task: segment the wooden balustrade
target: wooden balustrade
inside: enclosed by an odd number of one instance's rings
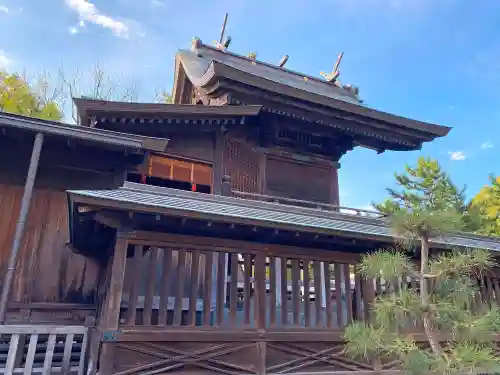
[[[0,374],[28,374],[37,373],[50,374],[57,373],[81,375],[85,373],[85,365],[88,327],[82,326],[9,325],[1,325],[0,330]]]
[[[363,293],[363,288],[368,290],[366,280],[355,274],[355,264],[329,262],[323,259],[318,260],[298,257],[280,257],[263,251],[259,253],[247,253],[235,251],[217,252],[188,249],[147,247],[136,245],[133,257],[127,260],[120,322],[122,326],[140,325],[145,326],[210,326],[255,328],[282,327],[341,328],[355,319],[366,319],[368,312],[369,292]]]
[[[120,318],[120,326],[203,326],[250,329],[295,327],[302,328],[341,329],[355,320],[370,320],[370,304],[376,296],[386,293],[396,293],[404,286],[418,289],[416,281],[401,279],[397,280],[367,279],[361,276],[354,262],[328,260],[324,251],[320,257],[293,255],[280,256],[269,252],[264,248],[260,251],[211,251],[195,248],[151,247],[135,244],[133,257],[127,258]],[[477,296],[477,308],[500,303],[500,287],[498,279],[492,275],[483,277],[479,280],[480,292]],[[400,324],[409,330],[418,329],[422,324],[412,319]]]
[[[304,208],[308,208],[341,213],[346,214],[376,218],[380,218],[384,216],[382,213],[375,211],[330,204],[318,202],[295,199],[290,198],[266,195],[233,190],[225,194],[238,198],[267,202],[275,203],[300,207]]]

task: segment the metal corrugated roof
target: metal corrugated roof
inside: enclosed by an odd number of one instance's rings
[[[387,240],[394,237],[387,219],[363,217],[347,214],[283,205],[279,204],[204,194],[130,183],[126,183],[124,187],[115,190],[79,191],[69,191],[70,198],[77,202],[83,201],[87,198],[96,198],[102,201],[103,206],[120,203],[132,205],[134,210],[139,211],[166,210],[180,215],[189,213],[210,216],[213,220],[230,221],[236,219],[246,219],[266,226],[283,225],[300,230],[315,231],[330,231],[334,234],[349,236],[354,235],[366,235],[378,237],[382,240]],[[481,248],[494,251],[500,251],[500,239],[461,233],[433,239],[433,243],[446,246]]]
[[[265,79],[326,97],[356,104],[361,104],[355,95],[342,88],[328,82],[313,77],[309,77],[305,81],[303,73],[302,75],[289,70],[260,62],[256,62],[229,52],[223,53],[217,50],[203,45],[199,50],[201,54],[197,54],[190,50],[180,50],[178,54],[187,74],[202,77],[205,73],[213,61],[217,61],[223,64],[239,70]]]

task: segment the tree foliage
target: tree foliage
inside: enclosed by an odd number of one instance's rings
[[[3,71],[0,71],[0,111],[12,113],[43,119],[59,121],[63,117],[60,106],[57,101],[40,94],[43,92],[32,86],[24,79],[21,76]]]
[[[437,161],[430,158],[420,157],[417,161],[417,165],[414,167],[406,165],[404,173],[395,173],[394,176],[399,189],[388,188],[389,198],[380,204],[374,204],[375,208],[385,214],[390,216],[402,210],[418,211],[421,215],[425,212],[427,213],[442,212],[455,212],[459,213],[464,224],[461,229],[469,231],[477,231],[481,224],[478,210],[465,200],[465,188],[459,189],[452,181],[449,175],[443,171],[440,165]]]
[[[354,356],[370,359],[384,357],[397,358],[405,371],[411,374],[449,374],[486,372],[500,369],[500,359],[495,356],[495,343],[492,333],[500,330],[500,311],[495,307],[477,304],[479,293],[477,279],[495,264],[490,253],[480,249],[464,251],[457,250],[430,255],[430,239],[444,232],[462,229],[467,224],[459,192],[435,162],[428,159],[420,159],[417,169],[407,167],[407,176],[397,175],[398,182],[404,189],[400,192],[390,191],[392,199],[380,207],[386,209],[395,234],[408,240],[407,245],[419,241],[420,268],[410,258],[412,247],[399,247],[364,255],[359,269],[367,278],[380,278],[385,289],[370,306],[372,314],[369,322],[357,322],[347,327],[344,334],[346,341],[346,352]],[[402,328],[412,321],[421,322],[429,350],[424,349],[412,336],[405,334]],[[405,282],[414,279],[414,283]]]
[[[500,236],[500,177],[496,177],[491,174],[490,179],[491,186],[490,184],[482,188],[472,201],[472,206],[479,211],[482,219],[482,224],[479,233],[487,235],[493,235]]]

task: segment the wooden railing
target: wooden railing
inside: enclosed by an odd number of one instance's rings
[[[73,374],[84,374],[88,327],[82,326],[13,325],[1,325],[0,330],[0,374],[31,374],[35,373],[50,374],[54,373]]]
[[[231,196],[238,198],[274,203],[321,210],[361,216],[380,218],[384,216],[382,213],[376,211],[354,208],[317,202],[274,196],[265,195],[232,190],[231,192]]]
[[[210,246],[147,248],[137,245],[133,257],[127,260],[125,275],[126,284],[123,291],[121,321],[122,326],[142,325],[147,326],[208,326],[254,328],[289,327],[342,328],[353,320],[366,318],[370,291],[365,285],[367,281],[355,273],[356,267],[353,254],[343,253],[344,259],[333,260],[336,254],[328,251],[315,252],[308,256],[297,253],[275,255],[254,244],[245,250],[224,249],[216,252],[209,251]]]
[[[230,328],[327,328],[339,330],[355,320],[367,320],[370,315],[369,307],[375,296],[387,293],[397,293],[403,284],[412,288],[418,288],[416,281],[402,280],[365,279],[357,271],[356,254],[314,251],[307,255],[289,251],[284,247],[280,252],[270,251],[270,246],[248,245],[246,249],[236,250],[203,244],[179,247],[146,247],[136,244],[133,258],[127,259],[120,322],[122,326],[212,326]],[[476,297],[478,307],[500,303],[500,286],[497,278],[491,275],[479,279],[480,291]],[[412,320],[404,324],[410,331],[420,327],[420,323]],[[221,251],[210,251],[216,247]]]

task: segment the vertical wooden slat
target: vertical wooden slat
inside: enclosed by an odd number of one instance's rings
[[[363,320],[364,318],[362,311],[363,307],[362,302],[362,295],[363,295],[361,279],[361,275],[359,271],[359,267],[355,265],[354,269],[355,281],[355,296],[356,316],[353,318],[359,320]]]
[[[18,350],[20,334],[12,334],[10,340],[9,348],[7,356],[7,360],[5,366],[5,374],[12,374],[15,366],[17,350]]]
[[[159,290],[160,298],[160,303],[158,315],[158,325],[167,325],[167,311],[168,307],[169,287],[168,283],[172,268],[172,250],[168,248],[164,248],[163,252],[162,273],[160,286]]]
[[[128,299],[128,307],[125,322],[126,325],[135,325],[136,321],[136,314],[137,304],[141,282],[143,274],[143,250],[141,245],[135,245],[134,252],[134,256],[132,260],[127,264],[132,267],[131,277],[133,278],[131,285],[129,298]]]
[[[181,325],[182,319],[182,305],[184,288],[185,282],[186,260],[186,249],[179,249],[178,252],[177,277],[177,286],[175,298],[174,310],[173,325]]]
[[[494,291],[495,289],[496,301],[499,306],[500,304],[500,286],[498,278],[495,277],[492,281],[493,281]]]
[[[270,292],[269,290],[270,296],[270,325],[275,328],[276,324],[276,316],[277,300],[276,296],[277,288],[277,284],[276,275],[277,277],[276,268],[276,257],[269,257],[269,264]]]
[[[237,322],[237,315],[238,293],[238,272],[239,268],[238,259],[238,253],[233,253],[230,260],[231,262],[230,299],[230,317],[231,323],[234,327]]]
[[[331,289],[331,285],[330,281],[331,279],[330,264],[327,262],[323,262],[323,266],[325,295],[326,320],[326,324],[327,328],[333,328],[332,300]]]
[[[46,352],[44,361],[43,370],[43,374],[45,375],[49,375],[51,374],[52,362],[53,358],[56,339],[56,334],[50,334],[48,339]]]
[[[153,247],[149,252],[148,257],[149,262],[146,275],[145,288],[145,292],[143,314],[143,325],[149,326],[151,323],[152,310],[155,293],[156,269],[157,268],[158,254],[159,251],[157,247]]]
[[[217,280],[216,303],[216,324],[220,326],[223,320],[223,312],[225,303],[224,298],[225,297],[224,292],[224,285],[226,281],[226,253],[218,252]]]
[[[196,311],[197,301],[199,282],[199,272],[200,254],[197,250],[192,252],[191,277],[191,291],[189,299],[188,320],[188,324],[195,327],[196,321]]]
[[[491,277],[487,276],[485,277],[486,281],[486,288],[488,299],[487,297],[488,303],[490,308],[493,307],[494,301],[494,295],[493,286],[492,282]]]
[[[353,305],[352,292],[350,276],[350,265],[348,264],[344,264],[342,266],[343,268],[343,272],[345,288],[346,302],[347,318],[347,322],[348,324],[352,322],[353,318]]]
[[[314,261],[313,264],[314,292],[315,291],[315,324],[318,328],[322,326],[322,313],[321,315],[322,307],[322,299],[323,299],[321,271],[321,261]]]
[[[337,313],[337,323],[339,329],[343,326],[343,314],[342,287],[341,289],[342,283],[342,276],[341,265],[337,263],[334,264],[335,286],[336,311]]]
[[[256,320],[256,328],[265,328],[266,324],[266,273],[265,254],[258,253],[255,257],[255,282]]]
[[[89,332],[87,329],[87,332],[83,335],[82,344],[80,352],[79,366],[78,369],[78,375],[84,375],[85,371],[86,355],[87,347],[89,344]],[[93,374],[89,374],[87,371],[87,375],[91,375]]]
[[[63,374],[67,374],[69,372],[70,366],[72,347],[73,349],[74,334],[67,334],[65,338],[65,342],[63,355],[62,364],[62,372]]]
[[[292,259],[292,295],[293,317],[293,325],[300,325],[300,267],[298,259]]]
[[[310,309],[311,305],[310,300],[310,272],[309,274],[310,262],[307,260],[303,260],[303,274],[304,306],[305,326],[310,328],[311,324],[311,318]]]
[[[30,336],[30,340],[26,357],[25,365],[24,370],[24,375],[28,375],[32,374],[32,370],[35,356],[37,343],[38,339],[38,334],[33,334]]]
[[[288,325],[288,268],[287,264],[288,260],[285,258],[281,258],[280,267],[281,265],[281,270],[280,274],[281,278],[281,317],[282,323],[281,321],[282,326]]]
[[[213,256],[213,252],[209,251],[205,253],[204,287],[203,304],[203,324],[210,327],[211,321],[211,308],[212,286],[212,282],[213,284],[212,278]]]
[[[373,302],[375,298],[375,289],[374,278],[362,277],[361,284],[361,289],[363,294],[362,296],[363,300],[364,314],[364,319],[369,322],[371,318],[371,307]]]
[[[244,324],[249,326],[250,322],[251,298],[252,292],[251,294],[252,263],[252,254],[243,254],[244,262],[244,319]]]

